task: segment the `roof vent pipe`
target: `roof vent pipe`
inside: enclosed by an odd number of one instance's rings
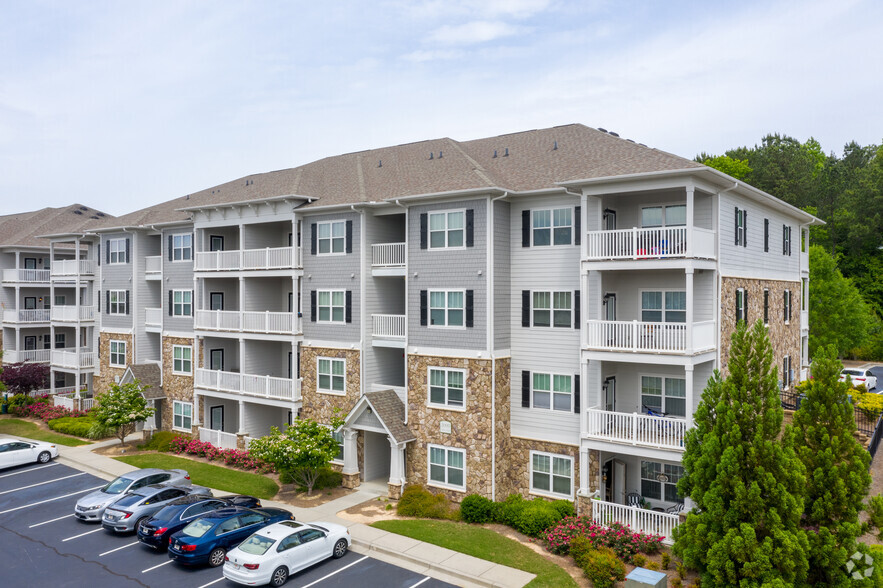
[[[509,149],[507,148],[505,148],[504,155],[504,157],[508,157],[509,155]]]
[[[429,160],[433,160],[434,158],[434,154],[432,151],[430,154]]]
[[[498,157],[497,150],[494,150],[493,158],[497,158]]]
[[[619,137],[619,134],[615,132],[611,131],[609,133],[610,135],[615,137]]]
[[[440,150],[438,158],[440,159],[443,158],[443,152]]]
[[[378,168],[381,167],[382,167],[382,160],[379,160],[378,163]]]
[[[556,139],[553,144],[553,150],[558,150],[558,143]]]
[[[600,127],[597,128],[599,129],[596,129],[602,132],[606,133],[609,132],[605,129]]]

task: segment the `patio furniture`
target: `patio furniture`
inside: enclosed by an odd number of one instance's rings
[[[669,514],[679,514],[684,511],[685,507],[684,503],[678,503],[673,506],[669,507],[665,512]]]
[[[626,505],[633,507],[642,507],[644,502],[643,497],[637,492],[631,492],[626,495]]]

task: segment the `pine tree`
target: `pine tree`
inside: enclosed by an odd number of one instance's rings
[[[695,426],[687,432],[683,460],[685,475],[679,483],[679,494],[691,497],[697,507],[676,531],[674,550],[688,566],[700,570],[703,587],[804,585],[808,570],[806,533],[800,527],[806,470],[796,455],[791,428],[782,431],[783,417],[772,350],[763,325],[758,321],[751,330],[741,322],[732,337],[728,376],[724,378],[716,371],[708,383],[694,416]]]
[[[807,473],[803,522],[809,543],[809,584],[815,586],[834,587],[858,585],[847,571],[847,561],[858,549],[857,539],[862,533],[859,517],[863,501],[869,490],[871,479],[869,472],[870,455],[855,438],[854,409],[847,396],[848,384],[838,381],[842,368],[833,345],[819,350],[814,356],[813,376],[805,390],[805,396],[794,416],[795,443],[798,457],[805,467]]]

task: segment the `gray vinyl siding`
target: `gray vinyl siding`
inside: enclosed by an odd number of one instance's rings
[[[708,381],[711,377],[713,373],[715,362],[710,361],[704,363],[698,364],[694,366],[693,381],[693,410],[694,414],[701,400],[703,392],[707,385]]]
[[[714,196],[698,192],[694,192],[694,226],[711,230],[714,226],[713,212]]]
[[[211,241],[212,236],[222,236],[224,241],[223,250],[239,250],[239,226],[224,226],[222,227],[211,227],[203,228],[198,231],[200,243],[199,251],[210,251]]]
[[[427,205],[414,206],[409,209],[408,246],[409,271],[408,312],[408,346],[439,348],[482,350],[487,349],[486,333],[487,329],[486,299],[487,249],[487,199],[475,199]],[[455,209],[474,209],[474,246],[462,249],[444,250],[420,249],[420,214]],[[436,328],[420,325],[420,290],[474,290],[474,321],[472,328]]]
[[[360,340],[360,301],[361,297],[360,288],[360,249],[361,229],[360,214],[351,212],[326,215],[305,216],[303,220],[303,253],[304,273],[302,301],[304,338],[326,341],[348,342],[356,342]],[[312,255],[311,249],[312,226],[315,222],[338,221],[352,221],[352,253],[337,255]],[[311,322],[311,292],[323,290],[352,290],[352,323]]]
[[[719,217],[719,234],[720,268],[723,276],[736,276],[762,279],[799,280],[800,233],[798,222],[779,212],[755,202],[736,197],[731,194],[722,194],[720,198]],[[748,211],[747,246],[735,245],[735,207]],[[791,256],[783,255],[782,236],[782,228],[784,224],[791,226]],[[764,252],[764,218],[769,218],[770,223],[769,252]]]
[[[288,353],[292,351],[291,343],[268,341],[246,340],[244,343],[241,369],[243,374],[266,375],[279,378],[288,378]]]
[[[249,402],[245,402],[243,406],[242,425],[241,430],[247,431],[250,436],[257,437],[268,435],[272,426],[274,426],[284,430],[288,422],[288,410],[280,407],[260,404]],[[290,409],[295,411],[295,405],[293,402]]]
[[[579,206],[579,198],[555,196],[515,200],[511,205],[510,226],[511,307],[510,317],[511,339],[511,432],[513,436],[570,444],[578,443],[580,420],[579,413],[527,408],[522,407],[522,371],[539,372],[575,376],[580,374],[580,330],[575,328],[522,327],[522,291],[580,291],[580,246],[522,247],[522,210],[574,207]],[[580,325],[585,317],[580,316]]]
[[[254,224],[247,224],[243,226],[243,250],[255,249],[288,247],[288,235],[292,232],[292,222],[290,221]],[[292,243],[294,240],[294,235],[292,235]],[[225,238],[225,248],[227,245]]]
[[[715,317],[715,301],[717,298],[717,281],[715,272],[708,270],[694,273],[694,310],[693,317],[695,322],[713,320]]]
[[[200,346],[200,350],[203,355],[203,365],[207,369],[211,368],[210,353],[213,350],[222,349],[224,352],[224,360],[223,371],[234,372],[242,372],[239,349],[239,341],[235,339],[216,337],[206,337]]]
[[[661,271],[633,272],[602,272],[602,295],[609,293],[616,293],[616,320],[626,321],[641,320],[641,291],[668,290],[685,291],[686,279],[684,272],[679,270],[663,270]],[[591,300],[597,307],[598,314],[602,313],[601,298]],[[694,292],[697,286],[694,282]]]
[[[242,311],[255,311],[288,312],[289,293],[293,291],[293,282],[291,278],[279,277],[249,277],[242,282],[243,290],[243,298],[240,306]],[[296,300],[292,299],[292,311],[295,312]]]
[[[100,286],[101,294],[101,326],[116,329],[133,329],[133,311],[134,295],[133,266],[137,263],[136,256],[135,234],[131,233],[102,234],[101,241],[101,282]],[[129,263],[107,263],[109,247],[108,242],[115,239],[130,239],[130,256]],[[111,315],[107,304],[108,298],[107,292],[113,290],[129,291],[129,315]],[[75,304],[75,300],[69,299],[66,304]]]
[[[210,310],[211,293],[222,293],[224,298],[223,305],[223,310],[232,311],[240,310],[239,290],[240,284],[238,278],[206,278],[201,280],[201,285],[202,289],[200,295],[199,308],[205,310]]]
[[[616,211],[616,229],[629,229],[635,227],[640,228],[642,224],[641,216],[643,207],[686,204],[686,194],[683,189],[679,189],[633,195],[612,195],[604,197],[602,209],[610,209]]]
[[[163,311],[164,331],[181,332],[193,332],[193,317],[170,316],[168,307],[169,301],[169,290],[194,290],[193,267],[193,259],[185,261],[169,261],[169,237],[181,234],[190,234],[194,232],[192,226],[164,231],[162,235],[163,293]],[[193,301],[193,307],[194,313],[197,307],[196,295],[194,292]]]
[[[145,327],[146,315],[146,308],[162,308],[162,282],[158,280],[145,280],[146,262],[146,257],[161,255],[161,241],[159,235],[148,235],[140,232],[133,235],[133,252],[137,252],[133,259],[135,266],[135,290],[137,294],[134,299],[138,303],[133,307],[135,338],[135,352],[134,359],[136,364],[146,359],[159,359],[153,352],[152,340],[156,335],[147,332]]]
[[[507,202],[499,201],[494,203],[494,294],[494,345],[496,349],[508,349],[511,345],[511,306],[512,302],[511,279],[510,235],[511,231],[510,214],[511,205]]]

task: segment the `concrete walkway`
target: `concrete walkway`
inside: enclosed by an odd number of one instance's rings
[[[353,541],[352,550],[412,571],[467,588],[480,587],[521,588],[535,578],[534,574],[494,563],[338,517],[336,513],[387,493],[385,486],[365,484],[355,492],[313,508],[301,508],[278,502],[262,500],[262,505],[283,508],[292,512],[298,520],[306,522],[324,521],[337,523],[349,528]],[[138,468],[93,452],[95,448],[119,444],[117,439],[76,447],[59,446],[60,454],[57,459],[60,463],[86,471],[104,479],[110,480]],[[142,434],[136,433],[129,437],[126,441],[140,442]],[[223,490],[217,495],[224,495]]]

